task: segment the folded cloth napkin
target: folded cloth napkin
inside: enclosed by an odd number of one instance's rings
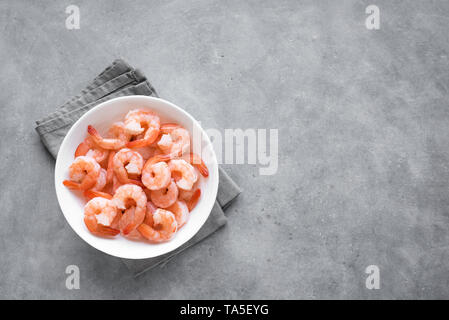
[[[84,113],[100,103],[115,97],[130,95],[145,95],[158,97],[156,91],[139,70],[133,68],[122,60],[116,60],[95,78],[79,95],[75,96],[54,112],[40,120],[36,121],[36,129],[43,143],[50,153],[56,158],[61,143],[70,128]],[[223,210],[240,194],[241,190],[223,169],[219,168],[219,184],[216,202],[207,221],[196,235],[181,247],[165,255],[154,258],[139,260],[122,259],[125,264],[136,276],[159,265],[163,265],[169,260],[181,252],[204,239],[226,224],[226,219]]]

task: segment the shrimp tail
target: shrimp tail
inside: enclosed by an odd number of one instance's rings
[[[63,182],[64,186],[65,186],[70,189],[78,190],[81,189],[80,184],[70,180],[64,180]]]
[[[87,130],[89,135],[95,140],[100,140],[102,139],[100,135],[96,129],[91,125],[88,125],[88,126]]]
[[[201,190],[199,189],[197,189],[194,193],[191,198],[187,203],[188,208],[190,212],[195,208],[200,198],[201,194]]]
[[[75,151],[74,157],[82,156],[86,155],[90,148],[88,144],[87,143],[83,141],[84,142],[80,143]]]
[[[199,171],[204,177],[208,177],[209,176],[209,172],[207,167],[202,159],[199,155],[192,153],[190,155],[190,163],[198,169]]]
[[[96,223],[93,219],[86,217],[84,219],[85,224],[89,231],[95,234],[97,234],[107,236],[116,236],[119,232],[119,230],[114,229],[110,227],[101,225]]]
[[[110,200],[114,197],[108,193],[99,191],[91,190],[86,190],[85,192],[84,190],[84,195],[88,200],[92,199],[96,197],[100,197],[105,198]]]
[[[131,223],[127,225],[122,231],[124,235],[127,235],[128,234],[135,229],[135,224],[133,223]]]

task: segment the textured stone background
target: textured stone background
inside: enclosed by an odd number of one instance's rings
[[[449,298],[449,184],[448,31],[449,2],[442,1],[207,1],[28,1],[4,0],[0,2],[0,111],[1,160],[0,165],[0,298],[427,298]],[[134,280],[121,261],[90,248],[70,229],[58,207],[53,182],[53,160],[45,150],[34,130],[34,120],[47,114],[85,86],[91,78],[118,56],[143,70],[162,97],[184,107],[208,128],[279,128],[279,172],[273,176],[260,176],[256,165],[226,165],[226,169],[245,191],[228,212],[229,224],[215,235],[163,266]],[[381,9],[381,30],[372,32],[365,28],[365,6],[375,3]],[[81,290],[65,289],[65,267],[73,263],[81,268]],[[81,9],[81,30],[65,29],[65,7],[76,3]],[[366,290],[364,269],[374,263],[381,269],[381,290]]]

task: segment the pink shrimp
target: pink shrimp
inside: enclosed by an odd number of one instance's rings
[[[108,133],[108,137],[111,138],[115,138],[128,142],[131,138],[133,136],[126,131],[124,122],[118,121],[120,122],[116,122],[109,128]]]
[[[141,136],[136,140],[128,142],[127,146],[130,148],[142,147],[147,146],[151,144],[157,139],[159,135],[160,125],[160,120],[158,116],[154,113],[150,111],[136,109],[129,111],[125,118],[125,130],[130,134],[134,136],[144,134],[143,137]]]
[[[166,154],[170,154],[174,156],[180,156],[188,151],[190,147],[190,135],[188,131],[180,126],[175,124],[165,124],[161,126],[161,131],[162,135],[157,144],[160,149]]]
[[[96,191],[102,191],[105,186],[107,182],[107,172],[105,169],[101,168],[100,171],[100,173],[97,179],[97,181],[95,185],[92,189]]]
[[[124,235],[129,233],[142,223],[145,217],[147,201],[147,197],[141,187],[133,184],[126,184],[119,187],[115,192],[113,199],[114,203],[118,209],[125,211],[120,221],[120,229]],[[127,210],[134,206],[136,210]]]
[[[143,158],[139,153],[127,148],[124,148],[117,152],[114,156],[112,161],[113,169],[117,177],[121,183],[129,183],[130,179],[127,174],[133,174],[140,175],[143,167]]]
[[[180,229],[187,221],[189,217],[189,209],[185,201],[180,200],[182,201],[177,201],[169,207],[166,209],[168,210],[174,214],[178,225],[178,229]]]
[[[126,146],[127,141],[126,139],[118,138],[102,138],[101,136],[93,126],[89,125],[88,128],[88,133],[92,138],[95,143],[102,148],[110,150],[117,150],[122,148]]]
[[[73,189],[84,190],[90,189],[96,185],[98,177],[99,177],[101,168],[99,164],[92,158],[84,156],[78,156],[74,161],[69,168],[69,174],[70,180],[64,180],[63,183],[66,187]]]
[[[77,148],[75,152],[75,158],[79,156],[86,156],[94,158],[99,164],[103,162],[107,159],[109,151],[102,148],[101,148],[95,144],[91,137],[87,137]]]
[[[84,214],[84,220],[85,224],[89,231],[95,234],[105,236],[113,236],[118,235],[119,231],[110,227],[115,218],[117,214],[117,209],[112,201],[101,197],[97,197],[92,199],[85,205]]]
[[[194,183],[198,180],[198,176],[193,166],[189,164],[189,163],[182,159],[172,159],[168,164],[170,170],[176,181],[177,186],[181,189],[186,190],[191,190]]]
[[[178,189],[175,182],[172,180],[167,186],[161,189],[157,190],[152,190],[150,196],[151,194],[151,201],[158,207],[162,208],[166,208],[170,206],[175,203],[178,197]]]
[[[143,184],[150,190],[157,190],[166,187],[170,183],[171,179],[171,173],[166,161],[171,158],[167,155],[156,155],[149,159],[145,164],[142,171],[142,175],[141,179]]]
[[[162,209],[156,209],[153,213],[147,212],[147,217],[144,223],[140,224],[140,225],[137,229],[143,237],[150,241],[155,242],[161,242],[170,240],[173,237],[177,230],[177,223],[174,215],[172,212]]]

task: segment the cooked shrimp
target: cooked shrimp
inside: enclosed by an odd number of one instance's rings
[[[176,181],[177,186],[181,189],[186,190],[191,190],[193,185],[197,180],[198,176],[194,168],[189,163],[182,159],[172,159],[168,164],[170,170],[174,176]]]
[[[207,167],[202,159],[199,155],[192,153],[184,155],[183,158],[183,159],[188,162],[196,168],[197,168],[200,173],[205,177],[207,177],[209,176],[209,172]]]
[[[145,164],[142,171],[142,175],[141,179],[143,184],[150,190],[157,190],[166,187],[170,183],[171,179],[171,173],[166,161],[171,158],[167,155],[156,155],[149,159]]]
[[[107,172],[105,169],[101,168],[100,171],[100,173],[97,179],[97,181],[95,185],[92,189],[96,191],[102,191],[105,186],[107,182]]]
[[[95,143],[102,148],[110,150],[117,150],[126,146],[127,141],[126,139],[118,138],[102,138],[101,136],[93,126],[89,125],[88,128],[88,132],[89,134],[92,138]]]
[[[101,148],[95,144],[91,137],[87,137],[84,141],[79,144],[75,152],[75,158],[79,156],[86,156],[94,158],[99,164],[103,162],[108,156],[109,151],[102,148]]]
[[[158,207],[162,208],[166,208],[170,206],[174,203],[175,203],[178,197],[178,189],[175,182],[172,180],[169,184],[168,186],[158,190],[152,190],[151,193],[151,201]]]
[[[129,233],[142,223],[145,217],[147,201],[147,197],[141,187],[133,184],[126,184],[119,187],[115,192],[113,199],[114,203],[118,209],[125,210],[124,214],[120,220],[120,229],[124,235]],[[136,210],[127,210],[134,206]]]
[[[112,201],[101,197],[97,197],[92,199],[85,205],[84,214],[84,220],[85,224],[89,231],[95,234],[106,236],[113,236],[118,235],[119,231],[110,227],[115,218],[117,214],[117,209]]]
[[[143,164],[143,158],[139,153],[127,148],[123,148],[114,155],[113,162],[113,169],[117,177],[121,183],[128,183],[130,179],[129,180],[128,174],[133,174],[140,175],[142,170]]]
[[[169,207],[166,209],[170,211],[174,214],[178,225],[178,229],[180,229],[187,221],[189,217],[189,209],[185,201],[177,201]]]
[[[177,230],[177,223],[174,215],[172,212],[162,209],[158,209],[153,213],[146,212],[148,213],[150,219],[146,219],[146,222],[152,222],[151,225],[146,223],[142,223],[137,229],[143,237],[150,241],[155,242],[161,242],[170,240],[173,237]]]
[[[119,121],[121,122],[116,122],[109,128],[108,133],[108,137],[111,138],[115,138],[128,142],[131,138],[133,136],[126,131],[124,122]]]
[[[69,168],[69,176],[71,180],[64,180],[63,184],[69,188],[73,189],[86,190],[91,188],[95,186],[100,173],[101,166],[92,158],[84,156],[78,156],[74,161]]]
[[[160,129],[160,120],[158,116],[154,113],[149,111],[136,109],[129,111],[125,118],[125,130],[130,134],[135,136],[143,134],[143,137],[141,136],[136,140],[130,142],[126,145],[131,148],[148,146],[154,142],[158,137]]]
[[[190,135],[188,131],[180,126],[175,124],[167,124],[160,127],[162,135],[160,139],[157,144],[160,149],[166,154],[169,154],[179,156],[183,154],[189,150],[190,146]]]

